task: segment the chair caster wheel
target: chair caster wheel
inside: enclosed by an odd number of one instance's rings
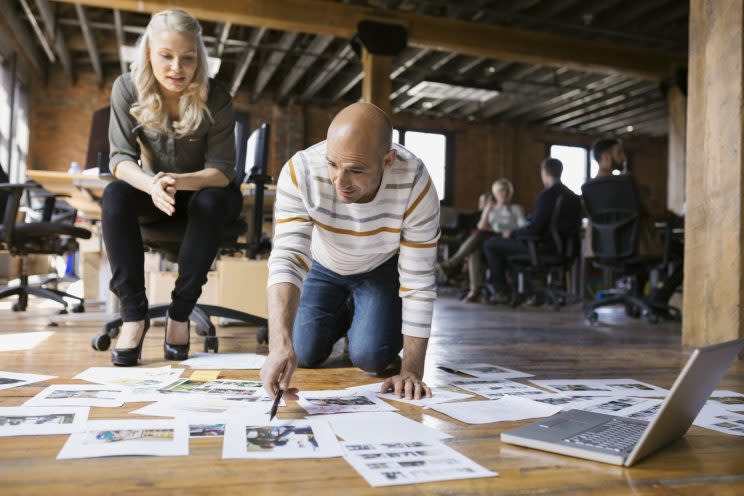
[[[651,312],[650,312],[646,315],[646,319],[648,323],[653,325],[658,324],[659,320],[659,318],[655,313]]]
[[[56,313],[59,315],[63,315],[68,314],[68,312],[66,308],[63,308]]]
[[[626,304],[625,307],[625,312],[627,316],[632,318],[637,319],[641,317],[641,311],[634,305],[630,304]]]
[[[59,325],[58,323],[54,321],[49,321],[47,325],[49,327],[58,327]]]
[[[208,336],[205,338],[204,347],[204,351],[207,352],[213,351],[211,352],[217,353],[219,345],[218,344],[218,338],[215,336]]]
[[[81,303],[72,307],[72,312],[75,313],[83,313],[85,312],[85,308],[83,304]]]
[[[90,343],[93,349],[99,351],[106,351],[110,346],[111,342],[111,338],[106,334],[97,334],[92,337]]]
[[[26,307],[18,303],[14,303],[12,306],[12,311],[17,312],[25,311]]]
[[[598,321],[598,316],[597,312],[593,311],[586,315],[586,319],[589,325],[596,325]]]
[[[268,329],[267,327],[263,327],[258,330],[256,337],[258,344],[268,344]]]

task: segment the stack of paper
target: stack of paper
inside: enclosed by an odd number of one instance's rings
[[[373,487],[451,480],[498,476],[498,473],[490,471],[443,444],[426,441],[408,441],[376,444],[343,443],[345,460]]]
[[[507,395],[498,400],[449,403],[431,406],[432,409],[468,424],[481,424],[504,421],[513,421],[551,416],[561,411],[560,407],[537,402],[523,397]]]
[[[719,407],[706,405],[702,410],[694,422],[695,425],[723,433],[740,436],[744,436],[744,415],[732,412]]]

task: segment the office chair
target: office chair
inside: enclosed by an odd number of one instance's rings
[[[638,256],[638,245],[641,214],[641,202],[637,186],[630,176],[612,176],[592,180],[582,186],[584,206],[591,223],[592,249],[596,258],[594,265],[617,276],[630,278],[630,287],[627,293],[613,296],[589,303],[585,308],[585,317],[592,325],[598,321],[597,308],[610,305],[623,304],[627,315],[636,318],[644,315],[648,322],[654,324],[659,320],[658,310],[662,308],[652,306],[642,295],[642,289],[638,283],[638,275],[657,269],[663,269],[668,256],[666,253],[658,256]],[[666,305],[663,310],[670,315],[678,317],[680,313],[678,309]]]
[[[263,186],[272,179],[265,174],[268,155],[269,124],[263,124],[254,131],[248,141],[255,143],[253,156],[247,158],[252,159],[252,168],[247,180],[256,183],[256,194],[254,212],[254,236],[248,243],[239,243],[238,238],[247,232],[246,220],[241,217],[225,227],[220,245],[220,253],[235,253],[242,251],[253,257],[265,249],[266,243],[261,240],[261,222],[256,223],[255,219],[263,219]],[[220,306],[197,303],[189,318],[196,324],[195,329],[197,334],[205,337],[204,351],[218,352],[218,338],[210,317],[220,317],[241,321],[253,326],[264,327],[258,331],[266,334],[267,319]],[[160,253],[167,259],[176,260],[186,227],[187,218],[170,218],[151,223],[141,224],[140,229],[145,249]],[[104,351],[109,348],[112,338],[116,337],[123,322],[120,316],[104,324],[103,332],[92,337],[91,345],[95,350]],[[246,179],[245,169],[246,165],[245,151],[241,145],[246,142],[240,129],[236,129],[238,148],[235,173],[233,183],[239,187]],[[165,317],[169,304],[153,304],[148,307],[147,316],[151,319]],[[110,176],[107,159],[99,163],[99,170]],[[242,124],[238,121],[236,128]]]
[[[84,303],[82,298],[67,293],[58,289],[30,284],[26,266],[28,254],[48,254],[61,255],[78,249],[76,238],[89,239],[92,233],[85,229],[76,227],[68,222],[54,222],[45,216],[40,222],[16,222],[23,193],[30,189],[41,189],[36,183],[16,184],[8,183],[8,175],[0,168],[0,201],[5,200],[1,206],[3,223],[0,227],[0,240],[5,248],[11,255],[21,257],[21,272],[18,285],[0,287],[0,299],[18,295],[18,301],[12,305],[13,311],[25,311],[28,304],[28,296],[32,295],[57,302],[63,305],[62,313],[66,313],[68,305],[64,298],[76,299],[78,303],[71,309],[75,312],[84,312]]]
[[[546,252],[541,246],[542,236],[519,235],[519,239],[527,244],[528,254],[507,257],[507,262],[517,270],[517,287],[510,302],[511,307],[517,307],[527,300],[531,293],[539,303],[542,299],[556,311],[570,302],[571,298],[565,284],[566,275],[570,270],[578,254],[579,236],[579,224],[581,216],[581,205],[578,197],[569,198],[565,195],[558,196],[551,218],[549,229],[556,251]],[[534,289],[527,292],[525,279],[529,279]]]

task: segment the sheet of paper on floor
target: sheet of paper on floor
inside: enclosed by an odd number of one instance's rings
[[[131,412],[134,414],[151,416],[174,417],[197,415],[225,415],[230,409],[243,408],[259,411],[268,411],[271,407],[271,399],[267,396],[255,399],[255,401],[236,400],[190,395],[187,397],[169,398],[165,400],[156,402]],[[281,406],[287,405],[282,399]]]
[[[432,398],[424,398],[417,400],[410,400],[396,396],[394,393],[379,393],[383,382],[376,383],[359,386],[354,386],[347,388],[347,390],[372,392],[380,398],[390,400],[406,403],[425,408],[431,405],[441,403],[460,400],[472,397],[472,395],[440,388],[431,388],[432,394]]]
[[[126,392],[126,388],[115,386],[90,384],[82,385],[78,384],[74,385],[55,384],[49,386],[25,402],[23,406],[85,406],[108,407],[118,407],[123,405]]]
[[[375,443],[408,440],[422,440],[432,442],[438,442],[444,439],[452,438],[451,435],[393,412],[360,412],[358,413],[345,413],[315,416],[310,418],[327,421],[335,433],[345,441],[361,443]]]
[[[309,419],[275,420],[270,423],[256,424],[232,417],[228,422],[225,428],[222,457],[226,459],[231,458],[276,459],[305,458],[324,458],[342,456],[342,451],[336,437],[327,422]]]
[[[574,396],[558,393],[542,393],[526,396],[531,400],[550,405],[559,406],[563,410],[580,409],[605,401],[609,397],[596,397]]]
[[[304,391],[299,393],[299,399],[297,403],[311,415],[351,412],[381,411],[394,411],[398,409],[381,400],[373,394],[363,391],[333,390],[321,390],[319,391]]]
[[[505,379],[468,379],[464,380],[453,381],[451,385],[467,391],[471,392],[489,399],[498,399],[507,394],[515,396],[524,396],[539,395],[546,392],[534,387]]]
[[[695,420],[694,425],[726,434],[740,436],[744,436],[744,415],[733,412],[717,406],[706,405]]]
[[[633,379],[623,378],[621,379],[571,379],[549,380],[531,380],[530,382],[555,392],[577,396],[624,396],[647,397],[665,397],[669,391],[665,389]]]
[[[193,369],[210,370],[260,370],[267,356],[250,353],[213,353],[197,352],[192,355],[192,357],[179,363]]]
[[[210,381],[196,381],[188,379],[181,379],[160,389],[160,392],[164,394],[181,395],[195,395],[228,398],[242,398],[247,399],[261,396],[263,393],[262,383],[258,381],[239,380],[231,379],[218,379]]]
[[[465,399],[474,397],[473,395],[459,392],[447,391],[449,390],[433,388],[432,393],[432,397],[428,398],[422,398],[418,400],[402,398],[392,393],[378,394],[379,398],[405,403],[424,408],[427,408],[433,405],[455,401],[459,401]]]
[[[371,486],[376,487],[486,477],[496,477],[498,473],[488,470],[451,448],[443,444],[429,441],[409,441],[374,444],[342,443],[345,452],[344,458]]]
[[[178,419],[162,420],[129,419],[125,420],[96,420],[87,422],[84,430],[71,434],[56,459],[94,458],[98,457],[132,455],[163,456],[185,456],[189,454],[189,428],[187,422]]]
[[[127,391],[124,402],[136,402],[159,401],[165,397],[159,390],[179,380],[184,369],[165,366],[154,368],[149,368],[96,367],[92,367],[76,375],[75,378],[94,383],[127,387]]]
[[[616,396],[617,397],[602,398],[597,400],[591,401],[585,406],[577,406],[576,409],[592,412],[624,417],[636,416],[631,418],[636,418],[643,416],[642,420],[646,420],[647,415],[654,415],[651,413],[638,413],[645,412],[652,408],[654,412],[658,411],[657,405],[662,401],[652,399],[627,396],[622,397]]]
[[[729,411],[736,412],[744,412],[744,395],[733,391],[721,390],[715,390],[712,394],[708,401],[709,404],[713,404],[721,407]]]
[[[32,435],[45,435],[68,434],[81,430],[85,427],[89,413],[89,407],[0,407],[0,437],[9,436]]]
[[[472,364],[447,364],[445,367],[452,370],[475,377],[483,379],[496,379],[519,378],[532,377],[535,375],[500,366],[486,363],[476,363]]]
[[[56,378],[56,376],[9,372],[5,371],[0,371],[0,390],[21,386]]]
[[[51,331],[42,331],[38,332],[31,332],[13,333],[0,335],[0,352],[7,351],[15,351],[30,350],[34,348],[49,337],[55,333]]]
[[[506,395],[497,400],[461,402],[440,404],[432,406],[431,409],[439,412],[468,424],[481,424],[504,421],[510,421],[546,417],[553,415],[561,411],[561,407],[533,401],[525,397]]]

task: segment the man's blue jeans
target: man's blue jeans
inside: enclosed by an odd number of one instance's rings
[[[293,341],[299,367],[312,368],[320,366],[329,356],[336,341],[348,333],[350,359],[355,366],[369,372],[382,372],[400,352],[404,341],[401,333],[402,319],[402,303],[399,294],[399,279],[396,254],[378,267],[366,273],[342,276],[315,262],[305,279],[293,330]],[[348,328],[350,315],[346,304],[349,294],[353,295],[354,305],[353,320]]]

